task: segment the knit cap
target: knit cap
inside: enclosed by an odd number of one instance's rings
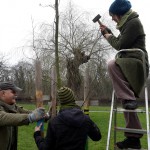
[[[109,13],[116,15],[123,15],[130,10],[131,6],[132,8],[130,1],[126,0],[115,0],[111,5],[109,9]]]
[[[62,87],[57,91],[58,95],[58,99],[61,105],[71,104],[75,104],[75,97],[73,92],[70,88],[66,87]]]

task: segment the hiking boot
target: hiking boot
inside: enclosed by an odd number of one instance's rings
[[[127,138],[123,141],[121,142],[117,142],[116,145],[119,149],[129,149],[127,148],[136,149],[141,149],[141,145],[140,140],[141,139],[133,137],[129,137]]]
[[[134,110],[135,109],[138,107],[137,101],[135,100],[124,100],[122,103],[124,109]]]

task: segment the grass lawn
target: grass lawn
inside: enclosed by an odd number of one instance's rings
[[[107,106],[101,107],[91,106],[90,109],[90,111],[103,111],[101,112],[90,112],[90,116],[93,121],[98,125],[101,131],[102,135],[102,139],[98,142],[93,142],[92,140],[88,139],[88,150],[104,150],[106,149],[107,137],[108,128],[109,120],[109,113],[110,107],[105,107]],[[36,125],[36,123],[33,123],[28,126],[23,126],[19,127],[18,140],[18,150],[37,150],[33,137],[34,128]],[[117,115],[118,125],[118,126],[123,127],[125,126],[124,118],[122,113],[121,113]],[[139,117],[141,122],[144,129],[146,128],[145,113],[141,114],[139,114]],[[145,134],[141,140],[142,148],[148,149],[147,148],[147,139]],[[19,104],[22,106],[27,109],[33,110],[34,108],[35,110],[35,105],[31,104]],[[117,132],[117,141],[123,140],[124,139],[123,132]],[[113,150],[113,128],[112,130],[110,146],[110,150]],[[47,123],[45,123],[44,126],[44,133],[46,133],[47,125]],[[49,109],[47,108],[49,107],[45,106],[46,109]],[[104,112],[107,111],[109,112]]]

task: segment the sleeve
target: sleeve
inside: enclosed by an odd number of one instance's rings
[[[45,141],[43,137],[42,139],[41,132],[40,131],[36,131],[35,133],[34,131],[34,136],[35,142],[39,150],[44,150],[45,145]]]
[[[89,118],[88,122],[89,126],[89,131],[88,136],[94,141],[98,141],[102,138],[100,130],[96,124]]]
[[[132,47],[134,44],[137,38],[142,35],[143,36],[145,35],[143,29],[143,28],[140,22],[136,20],[132,21],[131,21],[125,25],[121,31],[120,35],[117,37],[113,36],[115,35],[110,36],[107,40],[111,46],[117,50],[124,49],[132,48]]]
[[[20,113],[28,114],[32,112],[32,110],[29,110],[25,109],[21,106],[15,106],[17,107],[17,111]]]
[[[2,110],[0,110],[0,126],[15,126],[28,125],[29,123],[28,118],[28,114],[24,114],[14,113],[8,113]]]
[[[51,123],[49,122],[47,130],[46,137],[44,138],[41,136],[40,131],[35,132],[34,135],[35,142],[39,150],[48,150],[52,149],[53,150],[54,148],[55,142],[55,138],[54,133],[52,129]]]

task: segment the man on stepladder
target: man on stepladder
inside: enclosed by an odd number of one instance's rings
[[[120,55],[118,59],[112,60],[108,63],[108,70],[113,86],[117,100],[121,101],[122,105],[124,109],[134,110],[138,107],[136,99],[139,95],[144,84],[145,80],[143,70],[139,69],[143,67],[143,64],[140,53],[136,51],[131,52],[125,52]],[[117,28],[120,32],[119,36],[117,37],[112,34],[107,32],[108,28],[104,25],[100,25],[100,30],[104,37],[109,43],[112,47],[119,51],[123,49],[141,49],[145,53],[146,73],[146,77],[148,77],[149,68],[148,63],[148,57],[147,52],[145,46],[145,35],[142,24],[139,18],[139,15],[131,9],[131,5],[130,1],[126,0],[115,0],[111,5],[109,9],[109,13],[112,18],[117,24]],[[125,136],[126,138],[122,141],[116,143],[116,146],[121,149],[126,149],[131,148],[136,149],[140,149],[141,147],[140,139],[144,134],[131,133],[125,132]],[[124,115],[126,123],[126,128],[142,129],[142,127],[136,112],[124,112]]]

